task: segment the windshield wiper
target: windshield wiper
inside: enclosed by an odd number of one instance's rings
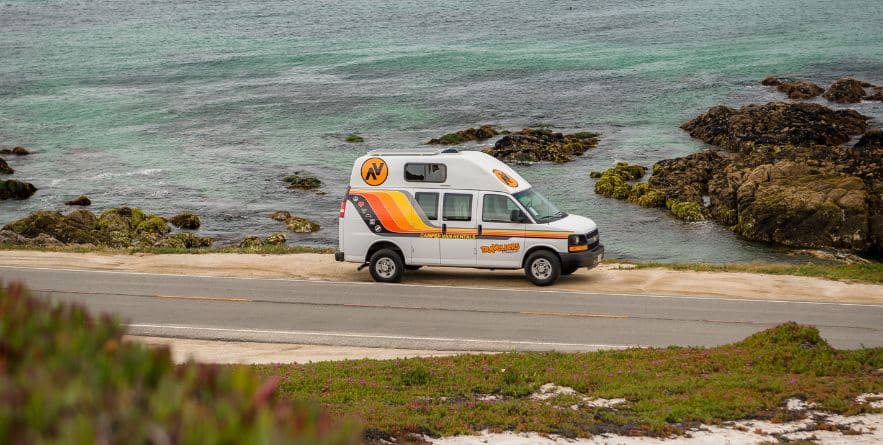
[[[537,218],[538,221],[542,221],[558,219],[562,218],[567,216],[568,214],[562,211],[560,211],[552,215],[547,215]]]

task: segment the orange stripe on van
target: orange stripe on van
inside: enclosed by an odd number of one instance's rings
[[[380,223],[389,231],[401,234],[440,234],[442,228],[425,224],[418,212],[414,207],[405,192],[394,190],[370,190],[352,189],[349,194],[363,197],[372,208]],[[572,233],[563,231],[529,230],[525,231],[501,229],[484,229],[481,236],[506,237],[518,237],[556,239],[565,239]],[[445,233],[453,235],[463,235],[478,236],[477,229],[448,228]]]

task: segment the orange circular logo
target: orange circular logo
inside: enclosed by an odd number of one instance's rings
[[[388,176],[388,167],[384,160],[376,157],[367,159],[362,165],[361,170],[361,176],[367,185],[378,186],[385,182]]]
[[[514,188],[518,188],[518,182],[513,178],[504,172],[497,169],[491,170],[499,180],[503,183],[509,187]]]

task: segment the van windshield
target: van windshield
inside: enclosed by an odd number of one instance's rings
[[[537,222],[548,222],[560,219],[568,215],[564,212],[560,211],[554,204],[539,193],[530,188],[521,192],[515,193],[513,196],[519,201]]]

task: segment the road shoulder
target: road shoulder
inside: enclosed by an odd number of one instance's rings
[[[571,276],[563,277],[552,289],[556,291],[566,291],[722,298],[874,304],[883,304],[883,285],[844,282],[808,277],[743,273],[679,271],[658,268],[646,269],[628,269],[616,264],[605,264],[593,270],[581,270]],[[356,264],[335,262],[332,255],[322,254],[267,255],[263,254],[137,254],[127,255],[92,253],[21,251],[8,250],[0,254],[0,266],[31,268],[66,269],[225,277],[350,282],[367,282],[371,279],[366,271],[356,271]],[[426,268],[405,276],[406,284],[455,287],[514,289],[536,289],[523,276],[522,271],[490,271],[450,268]]]

